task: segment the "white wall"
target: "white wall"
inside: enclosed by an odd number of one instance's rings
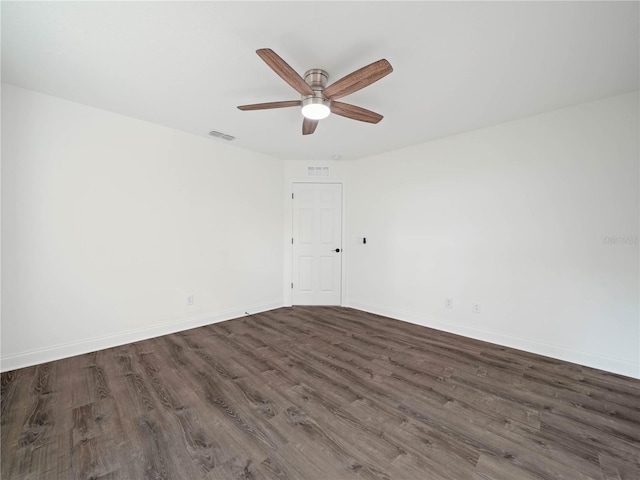
[[[234,147],[214,139],[202,138],[8,85],[2,86],[2,370],[7,370],[229,318],[282,305],[283,258],[282,254],[283,192],[284,162]],[[186,306],[186,295],[194,294],[194,306]]]
[[[234,147],[216,140],[198,137],[3,84],[2,95],[2,370],[7,370],[229,318],[290,303],[290,186],[293,181],[343,182],[345,197],[344,304],[437,328],[609,370],[640,378],[638,134],[638,93],[565,109],[357,161],[285,162]],[[314,180],[306,176],[307,165],[330,165],[331,177]],[[186,307],[186,294],[195,294],[195,305]],[[446,296],[454,300],[453,310],[443,308]],[[481,314],[470,312],[473,301],[481,304]]]
[[[485,340],[633,376],[640,377],[639,255],[639,143],[638,93],[568,108],[352,162],[349,177],[347,240],[347,304],[354,307]],[[446,297],[453,298],[453,310],[443,308]],[[481,304],[481,313],[471,313],[474,302]]]

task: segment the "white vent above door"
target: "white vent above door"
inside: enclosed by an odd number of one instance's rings
[[[329,167],[325,166],[309,166],[307,169],[307,176],[312,177],[329,177],[330,175],[330,171]]]

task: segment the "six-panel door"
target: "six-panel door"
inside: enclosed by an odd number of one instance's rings
[[[341,305],[342,231],[342,184],[293,183],[293,270],[292,274],[293,286],[293,305]]]

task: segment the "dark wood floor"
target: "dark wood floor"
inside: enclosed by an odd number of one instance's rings
[[[1,455],[3,479],[318,479],[509,479],[590,479],[607,480],[640,479],[640,381],[348,309],[333,307],[299,307],[282,309],[2,374]]]

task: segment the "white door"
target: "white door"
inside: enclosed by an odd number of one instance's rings
[[[341,305],[342,231],[342,184],[293,183],[293,228],[292,243],[293,247],[292,272],[292,304],[297,305]]]

